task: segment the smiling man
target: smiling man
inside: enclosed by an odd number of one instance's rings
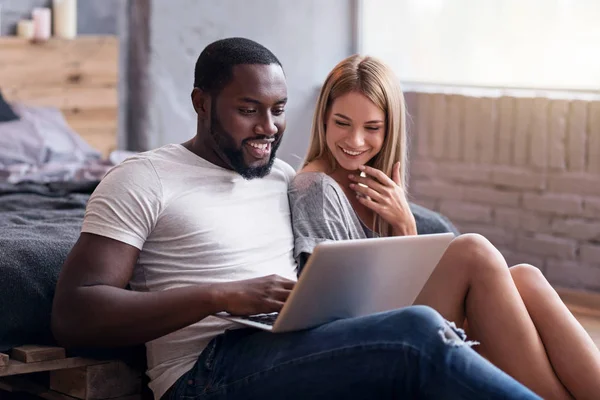
[[[199,118],[196,138],[185,144],[186,148],[208,161],[224,168],[233,169],[246,179],[261,178],[269,173],[275,160],[275,155],[285,129],[285,107],[287,100],[287,87],[281,64],[273,54],[266,49],[261,49],[251,56],[241,59],[243,54],[240,41],[229,52],[233,60],[228,59],[219,53],[219,45],[215,44],[207,49],[205,57],[200,57],[196,65],[194,88],[192,94],[192,101]],[[230,67],[232,61],[241,64]]]
[[[150,385],[156,399],[203,398],[219,399],[448,398],[536,398],[530,392],[465,346],[448,324],[434,310],[419,306],[366,317],[336,321],[311,330],[278,334],[240,327],[212,315],[221,312],[242,315],[279,312],[295,284],[296,266],[293,257],[293,241],[287,192],[294,170],[275,156],[285,129],[286,80],[280,62],[268,49],[246,38],[229,38],[212,43],[203,50],[196,64],[192,102],[197,115],[197,134],[184,144],[172,144],[132,157],[110,171],[89,200],[79,240],[67,258],[57,286],[52,315],[52,329],[58,341],[67,347],[90,346],[119,346],[146,343]]]

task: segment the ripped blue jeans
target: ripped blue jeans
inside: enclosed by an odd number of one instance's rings
[[[357,318],[336,321],[310,330],[278,334],[252,329],[231,330],[215,338],[202,354],[193,368],[178,380],[165,397],[176,399],[329,399],[540,399],[536,395],[480,356],[466,343],[462,332],[446,321],[436,311],[424,306],[411,306],[403,309]]]

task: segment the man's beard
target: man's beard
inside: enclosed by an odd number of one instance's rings
[[[267,176],[270,172],[275,159],[276,152],[280,144],[280,134],[276,135],[274,140],[271,144],[271,150],[268,162],[261,166],[255,167],[249,166],[245,163],[244,156],[244,152],[243,148],[248,140],[265,139],[270,138],[265,135],[258,135],[255,137],[244,140],[238,149],[234,140],[230,134],[224,130],[215,112],[215,104],[211,108],[211,120],[210,133],[216,145],[220,156],[238,173],[245,179],[249,180],[256,178],[261,178]]]

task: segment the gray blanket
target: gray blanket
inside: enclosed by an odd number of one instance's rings
[[[50,329],[50,316],[53,294],[60,269],[68,253],[78,238],[86,203],[97,182],[74,183],[39,184],[16,184],[0,183],[0,351],[4,351],[18,345],[27,343],[52,344],[53,340]]]

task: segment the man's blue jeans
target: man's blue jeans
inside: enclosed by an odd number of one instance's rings
[[[174,399],[328,399],[540,399],[536,395],[480,356],[464,342],[460,331],[456,330],[433,309],[421,305],[364,317],[341,320],[309,330],[276,334],[254,329],[231,330],[213,340],[202,354],[194,367],[177,381],[168,394]]]

